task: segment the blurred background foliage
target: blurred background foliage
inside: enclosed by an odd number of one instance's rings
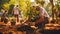
[[[22,15],[26,18],[30,15],[32,14],[32,9],[31,11],[32,7],[31,9],[32,2],[29,0],[0,0],[0,13],[2,9],[3,8],[8,11],[8,14],[12,14],[13,7],[16,5],[19,5],[19,10],[23,11],[22,12]],[[41,6],[45,8],[49,15],[51,15],[52,11],[50,2],[48,1],[50,0],[35,0],[35,2],[39,4]],[[54,0],[54,10],[55,8],[57,12],[60,12],[60,1],[58,0]],[[36,14],[36,13],[35,12],[35,14]]]

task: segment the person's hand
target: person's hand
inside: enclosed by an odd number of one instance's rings
[[[35,22],[30,22],[31,27],[32,26],[35,26]]]

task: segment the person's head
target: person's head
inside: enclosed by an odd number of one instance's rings
[[[6,9],[5,12],[7,12]]]
[[[36,6],[31,6],[34,7]]]
[[[15,6],[18,7],[18,5]]]
[[[40,7],[38,6],[36,6],[36,10],[39,11],[40,9]]]

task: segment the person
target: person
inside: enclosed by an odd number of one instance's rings
[[[17,5],[13,8],[13,12],[15,19],[16,17],[17,22],[19,22],[19,14],[18,5]]]
[[[39,15],[40,18],[36,21],[36,25],[39,29],[40,28],[44,27],[46,23],[49,23],[49,16],[46,10],[42,7],[36,6],[36,10],[40,12]]]
[[[7,11],[6,11],[1,15],[4,17],[8,16],[7,15]]]
[[[36,9],[35,10],[40,13],[36,15],[38,16],[35,16],[36,20],[32,21],[34,22],[36,27],[41,28],[43,28],[47,22],[48,24],[49,22],[49,16],[46,10],[42,7],[36,6]],[[31,22],[31,17],[30,17],[25,21],[27,22]],[[34,7],[34,6],[33,5],[33,7]]]
[[[3,22],[5,23],[9,22],[8,21],[7,17],[6,19],[7,15],[7,11],[5,9],[5,13],[4,11],[1,17],[1,22],[5,21]]]

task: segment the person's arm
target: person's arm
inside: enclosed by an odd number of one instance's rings
[[[38,24],[44,21],[44,12],[42,8],[40,6],[40,11],[39,9],[40,15],[39,13],[40,18],[34,23]]]
[[[44,12],[42,12],[39,14],[40,18],[36,21],[36,24],[38,24],[44,21]]]
[[[34,23],[38,24],[44,21],[44,17],[43,16],[39,16],[41,17]]]
[[[14,10],[13,8],[12,13],[14,16]]]

